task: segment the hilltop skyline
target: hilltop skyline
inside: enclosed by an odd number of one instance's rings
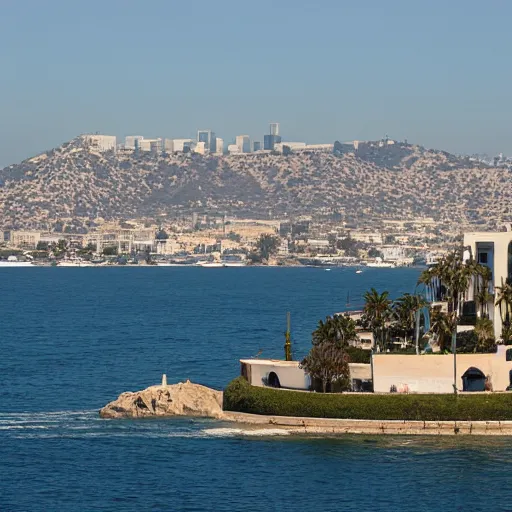
[[[507,26],[512,6],[496,0],[482,5],[477,1],[429,2],[428,9],[400,0],[383,3],[372,0],[361,6],[327,0],[307,7],[285,0],[276,5],[267,0],[251,6],[226,0],[221,3],[195,2],[194,8],[155,0],[150,10],[133,1],[73,3],[56,0],[44,3],[28,0],[4,5],[0,22],[1,62],[4,80],[0,83],[0,167],[16,163],[84,133],[98,132],[122,137],[140,133],[150,137],[194,137],[198,129],[211,129],[228,141],[242,133],[258,141],[267,130],[269,120],[279,120],[287,139],[319,143],[340,140],[380,140],[384,135],[459,154],[512,152],[507,130],[512,111],[508,90],[512,72],[505,64],[512,37]]]

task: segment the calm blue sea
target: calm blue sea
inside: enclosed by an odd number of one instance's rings
[[[159,382],[164,371],[170,382],[186,379],[220,388],[239,373],[238,358],[251,356],[262,350],[262,357],[282,357],[287,310],[291,312],[294,354],[301,358],[309,349],[311,333],[320,317],[345,309],[348,293],[352,308],[360,306],[362,293],[372,285],[393,295],[414,291],[419,269],[368,269],[358,276],[352,269],[278,268],[18,268],[0,269],[1,296],[0,417],[0,511],[339,511],[512,511],[512,439],[373,437],[312,438],[278,435],[269,428],[248,433],[230,424],[192,419],[123,421],[99,420],[98,409],[124,391],[140,389]]]

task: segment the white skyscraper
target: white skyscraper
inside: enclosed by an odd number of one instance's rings
[[[240,154],[241,153],[249,153],[251,149],[250,140],[249,136],[247,135],[240,135],[236,137],[236,144],[239,149]]]
[[[116,136],[102,135],[96,134],[94,135],[87,135],[83,136],[83,140],[87,142],[91,150],[95,150],[99,152],[103,152],[112,150],[116,152],[117,146],[117,141]]]
[[[270,123],[270,135],[277,136],[279,136],[279,123]]]
[[[130,149],[135,149],[137,143],[137,147],[140,147],[140,142],[145,138],[142,136],[136,135],[134,136],[126,136],[125,139],[125,148]]]
[[[224,140],[221,138],[216,138],[216,154],[218,155],[222,155],[224,152]]]

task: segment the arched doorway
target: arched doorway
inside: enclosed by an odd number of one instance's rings
[[[268,376],[268,386],[275,388],[279,388],[281,387],[280,383],[279,378],[275,372],[270,372]]]
[[[473,392],[478,391],[485,391],[486,377],[481,370],[475,367],[469,367],[466,371],[462,376],[463,386],[463,391]]]

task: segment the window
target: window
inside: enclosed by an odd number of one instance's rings
[[[483,253],[479,253],[479,263],[482,264],[488,264],[488,253],[482,252]]]
[[[507,349],[506,354],[506,361],[512,361],[512,349]]]

